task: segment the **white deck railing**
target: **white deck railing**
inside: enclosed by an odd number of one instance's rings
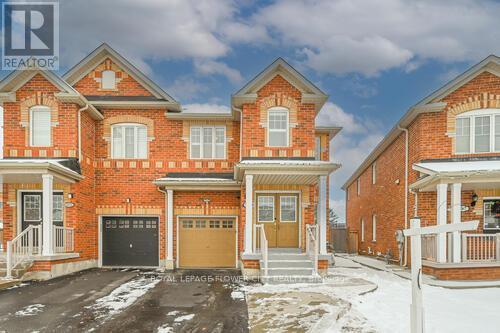
[[[462,262],[483,262],[500,261],[500,234],[476,234],[462,233]]]
[[[314,265],[314,270],[315,274],[318,274],[318,268],[319,246],[319,230],[317,225],[311,225],[307,224],[306,227],[306,252],[311,260],[313,261]]]
[[[7,241],[6,273],[6,278],[12,278],[12,270],[19,264],[33,255],[41,253],[41,247],[42,243],[41,234],[41,226],[36,226],[30,225],[13,239],[11,241]]]
[[[265,234],[265,230],[263,225],[255,225],[254,232],[255,239],[254,244],[254,252],[257,253],[261,253],[263,266],[262,268],[264,272],[264,277],[268,277],[268,241]]]
[[[74,248],[74,229],[60,226],[54,226],[53,237],[54,243],[53,247],[55,253],[64,253],[73,252]]]

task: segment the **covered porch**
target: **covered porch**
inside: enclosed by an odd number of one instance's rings
[[[423,161],[413,165],[413,169],[421,173],[421,177],[411,185],[410,189],[416,193],[415,199],[416,213],[421,216],[424,223],[441,225],[448,223],[459,223],[465,221],[480,220],[479,229],[473,232],[454,232],[446,234],[427,236],[422,238],[422,254],[425,265],[434,269],[486,268],[491,269],[495,268],[496,273],[500,278],[500,160],[439,160]]]
[[[47,261],[60,260],[78,257],[74,252],[74,246],[75,232],[68,222],[65,212],[66,205],[65,200],[70,194],[71,184],[83,179],[76,161],[65,159],[5,159],[0,161],[0,174],[3,191],[4,251],[7,269],[6,278],[10,277],[13,269],[25,261]]]
[[[260,270],[267,269],[270,251],[289,251],[296,248],[301,253],[306,253],[315,263],[315,270],[318,271],[318,263],[328,259],[327,244],[328,176],[340,166],[335,163],[311,160],[275,159],[246,159],[237,165],[235,171],[235,178],[241,181],[243,185],[242,193],[244,212],[244,226],[243,249],[241,256],[243,267],[251,263],[258,265]]]

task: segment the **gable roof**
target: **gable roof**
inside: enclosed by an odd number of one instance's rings
[[[0,103],[7,102],[16,102],[16,91],[38,74],[42,76],[60,90],[60,92],[54,95],[59,99],[68,102],[77,104],[82,107],[88,105],[88,111],[94,119],[103,119],[102,114],[89,103],[83,95],[82,95],[70,85],[53,72],[36,68],[35,69],[25,70],[17,70],[13,71],[0,82]]]
[[[490,55],[455,78],[417,103],[408,110],[377,146],[371,152],[362,163],[344,184],[342,187],[344,190],[361,175],[364,170],[375,161],[378,157],[401,133],[403,128],[407,128],[420,114],[430,112],[439,112],[444,110],[447,104],[441,101],[443,98],[467,83],[479,75],[485,72],[489,72],[500,77],[500,57],[494,55]]]
[[[258,90],[277,75],[281,76],[302,92],[302,99],[304,103],[312,103],[316,104],[316,110],[319,111],[328,98],[328,95],[323,92],[283,59],[282,57],[278,58],[256,76],[232,96],[232,105],[238,107],[245,103],[252,103],[256,99]]]
[[[180,104],[172,97],[125,58],[107,44],[103,43],[63,75],[63,78],[71,85],[75,84],[99,64],[107,58],[109,58],[121,68],[129,74],[154,96],[158,99],[169,103],[169,109],[176,111],[180,111]]]

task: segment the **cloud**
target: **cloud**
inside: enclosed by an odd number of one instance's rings
[[[340,188],[366,157],[384,137],[385,131],[383,125],[379,122],[370,118],[365,118],[359,117],[345,111],[337,105],[331,102],[327,102],[316,118],[316,125],[342,126],[343,128],[337,136],[332,140],[330,148],[330,153],[333,160],[342,164],[341,168],[334,172],[330,180],[330,185],[332,192],[330,202],[343,221],[345,218],[345,208],[344,193]]]
[[[197,98],[199,93],[206,92],[208,89],[208,87],[200,82],[200,81],[188,76],[181,76],[174,81],[166,90],[178,101],[187,100],[191,100]]]
[[[224,63],[211,60],[196,60],[194,64],[197,72],[206,75],[215,75],[213,74],[225,76],[230,82],[235,83],[241,83],[243,80],[243,78],[239,71],[230,67]]]
[[[305,64],[321,73],[344,74],[354,72],[369,76],[377,75],[382,71],[395,68],[411,71],[418,67],[425,59],[432,59],[447,63],[459,61],[476,61],[483,58],[488,54],[500,52],[500,33],[498,18],[500,11],[500,3],[492,1],[424,1],[402,0],[379,1],[367,0],[279,0],[260,9],[253,18],[257,25],[266,26],[270,32],[284,47],[301,49]],[[304,17],[306,19],[276,19]]]
[[[183,105],[183,110],[184,112],[195,113],[230,113],[230,109],[228,106],[224,105],[217,104],[201,103],[192,103],[194,104],[189,104]]]

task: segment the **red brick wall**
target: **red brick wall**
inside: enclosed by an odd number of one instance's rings
[[[365,242],[360,242],[359,247],[361,252],[366,252],[369,245],[375,251],[384,253],[388,248],[397,256],[397,245],[395,241],[394,232],[398,229],[404,228],[404,134],[403,132],[393,141],[377,159],[377,185],[371,185],[371,165],[361,174],[361,196],[357,197],[355,180],[348,188],[347,213],[347,225],[352,230],[359,230],[361,216],[365,221]],[[441,100],[448,103],[447,108],[443,112],[425,113],[417,117],[409,127],[409,184],[417,181],[418,173],[412,169],[411,165],[425,159],[446,158],[455,157],[452,147],[452,139],[447,135],[447,112],[456,105],[470,100],[483,93],[500,94],[500,77],[487,72],[481,74],[463,86]],[[436,223],[436,192],[427,192],[418,194],[418,214],[422,219],[422,225],[431,225]],[[371,216],[374,212],[377,216],[377,243],[371,243]],[[477,215],[472,211],[462,212],[462,220],[482,219],[482,215]],[[462,191],[462,204],[469,206],[471,201],[472,191]],[[409,193],[408,217],[414,216],[414,196]],[[480,107],[488,107],[487,103],[482,103]],[[499,153],[481,155],[500,155]],[[394,183],[399,178],[399,184]],[[358,239],[361,240],[361,232]]]
[[[500,267],[486,267],[464,268],[438,268],[423,266],[423,270],[424,274],[432,275],[441,280],[496,280],[500,279]]]

